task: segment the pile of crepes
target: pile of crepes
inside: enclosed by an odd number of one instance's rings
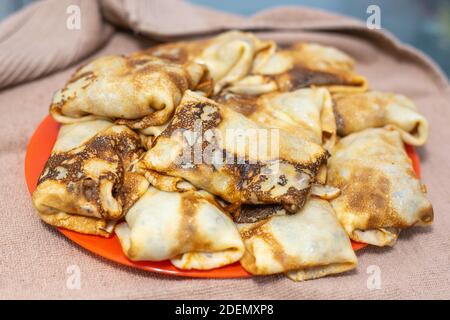
[[[402,95],[369,90],[367,79],[355,72],[353,59],[336,48],[310,43],[298,43],[281,47],[272,41],[261,40],[250,33],[232,31],[207,40],[164,44],[137,53],[101,57],[79,68],[63,88],[54,94],[49,113],[62,125],[56,143],[39,179],[32,201],[42,220],[52,225],[84,233],[108,237],[116,232],[126,257],[135,261],[153,261],[170,260],[177,268],[205,270],[224,266],[239,261],[244,269],[255,275],[284,273],[293,280],[305,280],[343,272],[356,268],[357,260],[350,240],[378,246],[393,246],[403,228],[429,225],[433,219],[433,209],[405,151],[405,144],[420,146],[426,142],[429,124],[409,99]]]

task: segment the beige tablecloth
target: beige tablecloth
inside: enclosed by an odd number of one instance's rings
[[[418,51],[404,45],[386,33],[370,30],[355,20],[301,7],[285,7],[262,12],[248,18],[217,12],[178,1],[105,0],[100,2],[81,0],[77,1],[44,1],[28,7],[0,24],[0,99],[1,116],[0,137],[0,298],[90,298],[213,299],[302,299],[317,298],[338,299],[450,298],[450,89],[447,81],[436,65]],[[178,278],[136,270],[113,263],[92,254],[66,239],[53,228],[42,223],[33,209],[24,178],[24,160],[27,142],[40,121],[46,116],[52,93],[61,86],[82,60],[113,53],[125,53],[153,45],[155,39],[161,40],[210,34],[228,28],[260,30],[257,35],[284,43],[292,41],[313,41],[338,47],[357,59],[357,71],[369,78],[371,88],[399,92],[412,98],[430,121],[431,131],[428,144],[419,150],[422,163],[422,175],[435,211],[435,222],[432,228],[405,230],[394,249],[368,248],[358,252],[359,264],[357,270],[346,274],[297,284],[280,275],[247,279],[200,279]],[[81,29],[73,30],[66,29],[67,6],[74,3],[81,8]],[[380,275],[380,288],[375,290],[370,277],[373,270]],[[78,289],[71,276],[78,269],[81,281]]]

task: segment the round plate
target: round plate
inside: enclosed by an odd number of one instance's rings
[[[179,276],[211,278],[228,278],[247,277],[252,276],[242,268],[238,262],[224,267],[206,271],[200,270],[180,270],[173,266],[170,261],[154,262],[149,261],[141,262],[135,262],[130,260],[124,255],[117,237],[115,234],[109,238],[98,236],[82,234],[62,228],[57,229],[68,238],[84,248],[107,259],[129,266],[149,271]],[[50,154],[57,137],[60,125],[50,116],[47,116],[40,124],[31,138],[28,145],[25,160],[25,176],[28,188],[31,194],[35,190],[38,179]],[[412,146],[406,145],[406,150],[413,163],[414,170],[419,177],[420,174],[420,165],[418,156]],[[367,244],[359,243],[351,241],[354,251],[364,248]]]

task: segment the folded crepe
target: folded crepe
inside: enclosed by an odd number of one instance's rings
[[[78,69],[68,82],[64,88],[57,91],[54,96],[50,108],[50,113],[56,121],[63,123],[71,123],[102,118],[113,119],[119,119],[118,123],[127,125],[135,129],[144,129],[150,126],[157,126],[166,123],[172,115],[184,92],[188,89],[208,90],[208,84],[212,85],[205,66],[189,61],[183,64],[179,64],[140,52],[127,56],[118,55],[101,57]]]
[[[328,152],[319,145],[276,129],[269,130],[258,125],[244,116],[211,100],[187,90],[170,124],[155,140],[151,149],[146,152],[141,164],[145,168],[172,176],[184,178],[195,186],[219,196],[235,208],[245,203],[256,204],[282,204],[289,212],[294,212],[303,206],[307,195],[320,167],[326,163]]]
[[[296,43],[284,49],[276,50],[263,50],[261,54],[256,56],[252,70],[248,76],[232,83],[227,89],[231,92],[256,95],[276,91],[290,91],[302,88],[314,86],[325,86],[332,92],[363,92],[367,90],[368,80],[354,72],[354,60],[349,56],[343,52],[335,48],[312,43]]]
[[[97,120],[72,124],[62,125],[56,143],[39,179],[37,187],[32,196],[33,203],[39,213],[42,220],[49,224],[83,233],[105,236],[110,236],[116,222],[125,214],[128,209],[146,190],[149,182],[142,175],[132,172],[133,164],[144,151],[138,135],[125,126],[113,125],[110,121]]]
[[[272,41],[263,41],[254,36],[252,33],[236,31],[230,31],[221,34],[208,40],[188,42],[181,42],[163,45],[147,50],[146,52],[175,62],[182,63],[189,61],[194,61],[198,63],[203,64],[207,67],[214,82],[214,93],[218,93],[223,87],[248,75],[252,68],[254,63],[254,59],[257,54],[264,55],[268,52],[272,51],[276,48],[276,44]]]
[[[350,237],[354,240],[379,246],[393,245],[396,240],[401,229],[417,226],[427,226],[433,221],[433,208],[425,196],[425,187],[416,177],[411,162],[404,149],[399,131],[376,128],[354,133],[340,140],[328,162],[328,183],[342,190],[340,196],[331,201],[338,218]]]
[[[400,132],[403,141],[411,145],[420,146],[426,143],[428,135],[428,122],[418,111],[414,103],[406,97],[398,94],[374,91],[362,93],[342,93],[333,95],[334,107],[338,128],[338,133],[343,136],[369,128],[388,126],[394,128]]]
[[[199,269],[203,270],[215,268],[230,264],[239,260],[244,252],[244,246],[239,234],[232,220],[215,201],[213,196],[203,191],[167,192],[151,187],[130,209],[126,215],[125,222],[118,225],[115,232],[118,236],[124,252],[129,259],[136,261],[160,261],[169,259],[177,267],[181,269]]]
[[[244,269],[252,274],[261,275],[267,275],[284,272],[292,280],[299,281],[317,278],[332,274],[344,272],[355,268],[357,264],[357,259],[352,248],[349,238],[337,219],[328,201],[323,200],[312,197],[306,203],[303,209],[292,215],[274,215],[267,219],[254,223],[237,224],[246,248],[245,254],[240,262]]]
[[[368,84],[367,79],[354,72],[354,60],[342,51],[332,47],[311,43],[297,43],[285,48],[279,49],[275,42],[260,40],[251,33],[236,31],[230,31],[205,41],[181,42],[162,45],[149,49],[147,53],[178,63],[193,61],[207,66],[215,83],[214,88],[214,94],[218,94],[221,90],[225,90],[240,94],[257,95],[277,91],[289,91],[314,86],[325,86],[333,92],[363,92],[367,90]]]
[[[281,129],[292,135],[303,138],[312,142],[323,145],[329,151],[334,144],[336,137],[336,124],[333,111],[333,106],[331,96],[326,88],[308,88],[282,93],[277,92],[258,96],[234,94],[226,91],[213,99],[224,105],[231,108],[264,127]]]

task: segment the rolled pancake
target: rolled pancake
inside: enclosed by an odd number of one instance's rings
[[[136,261],[160,261],[170,259],[175,266],[181,269],[196,269],[205,270],[219,267],[233,263],[239,260],[244,252],[244,246],[239,234],[231,218],[224,213],[211,195],[203,191],[171,192],[161,191],[151,186],[147,191],[130,209],[125,218],[126,222],[120,224],[115,228],[124,252],[129,259]]]
[[[133,164],[144,151],[140,143],[139,136],[127,127],[114,125],[110,121],[96,120],[62,126],[59,133],[56,143],[39,179],[37,187],[32,196],[33,203],[43,221],[49,224],[83,233],[109,236],[112,231],[117,220],[121,218],[132,204],[145,192],[148,186],[148,182],[143,175],[132,172]]]
[[[142,161],[142,167],[172,176],[184,178],[195,186],[219,196],[230,203],[238,206],[244,203],[257,204],[283,204],[288,211],[296,211],[302,207],[311,186],[319,169],[326,161],[328,154],[321,146],[300,138],[289,135],[281,130],[263,128],[240,114],[211,100],[188,91],[178,107],[170,124],[156,139],[151,149],[147,151]]]
[[[332,92],[363,92],[367,90],[368,84],[367,79],[362,76],[354,72],[354,60],[349,56],[343,52],[335,48],[312,43],[296,43],[287,48],[274,51],[270,55],[264,50],[260,56],[257,55],[251,73],[246,77],[234,82],[227,90],[237,93],[256,95],[276,91],[291,91],[302,88],[314,86],[323,86],[328,88]]]
[[[299,281],[317,278],[332,274],[344,272],[355,268],[357,264],[357,259],[353,251],[349,238],[337,219],[329,203],[325,200],[310,198],[302,209],[293,215],[277,215],[255,223],[237,224],[246,248],[245,254],[240,262],[244,269],[253,274],[260,275],[266,275],[284,272],[291,280]]]
[[[55,93],[50,108],[50,113],[56,121],[63,123],[71,123],[101,118],[118,119],[120,124],[125,124],[135,129],[144,129],[150,126],[157,126],[166,123],[171,117],[185,90],[190,89],[195,89],[205,83],[210,83],[205,66],[189,61],[184,64],[179,64],[144,53],[136,53],[129,56],[121,56],[117,55],[98,58],[77,70],[64,87]]]
[[[416,177],[410,160],[405,151],[399,131],[376,128],[354,133],[340,140],[328,162],[328,184],[341,189],[341,195],[331,202],[338,217],[351,239],[379,246],[394,245],[400,230],[414,226],[422,226],[429,225],[433,219],[433,208],[425,196],[425,187]]]
[[[307,88],[297,90],[290,92],[265,94],[260,96],[242,95],[230,93],[224,93],[213,99],[236,111],[264,127],[281,129],[292,135],[303,138],[312,142],[323,145],[329,151],[334,144],[336,139],[336,124],[333,111],[333,106],[331,96],[326,88]]]
[[[387,125],[399,131],[404,142],[411,145],[420,146],[426,143],[428,135],[428,122],[418,111],[414,103],[406,97],[398,94],[384,92],[373,91],[362,93],[343,93],[333,95],[334,107],[338,128],[338,133],[343,136],[369,128],[382,127]]]

